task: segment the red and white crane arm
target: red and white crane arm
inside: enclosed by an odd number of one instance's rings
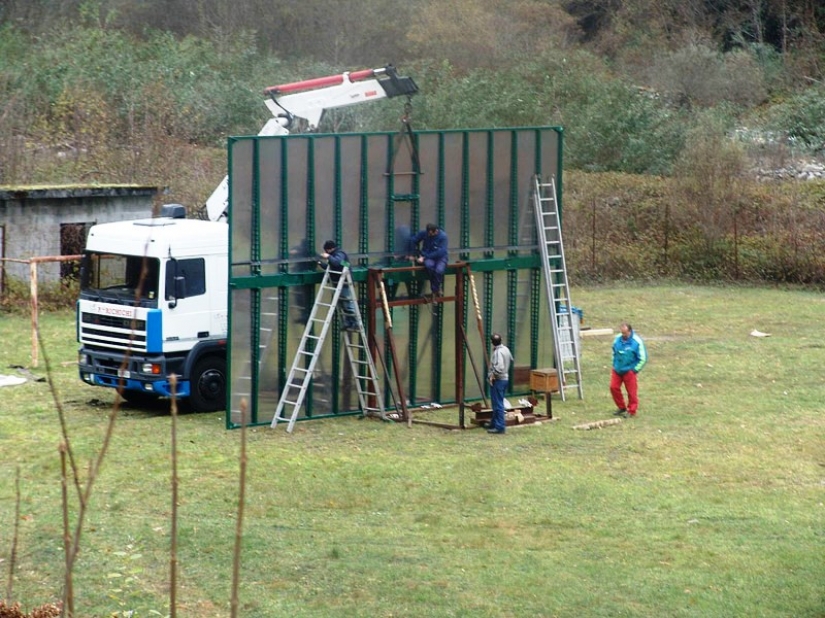
[[[419,90],[412,78],[399,76],[392,64],[382,68],[361,70],[269,87],[264,92],[268,97],[265,103],[273,116],[264,126],[258,135],[263,136],[288,135],[297,118],[306,122],[309,131],[317,128],[325,110],[339,108],[371,101],[399,96],[412,96]],[[228,178],[224,179],[205,203],[209,220],[218,220],[226,216],[228,204]]]

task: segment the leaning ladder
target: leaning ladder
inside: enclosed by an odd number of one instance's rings
[[[551,177],[550,182],[543,183],[537,174],[534,178],[533,196],[537,230],[542,258],[546,297],[549,306],[553,334],[556,368],[560,375],[560,391],[563,402],[565,398],[565,390],[576,388],[579,398],[583,398],[578,334],[574,326],[573,308],[571,304],[556,191],[555,180]]]
[[[321,284],[272,421],[271,427],[276,427],[279,421],[288,421],[287,432],[292,432],[312,379],[314,370],[338,306],[343,289],[347,286],[355,291],[349,267],[344,267],[337,283],[331,281],[331,270],[327,269]],[[367,344],[367,337],[356,299],[353,298],[354,314],[358,322],[358,331],[343,331],[345,348],[357,389],[361,411],[366,416],[378,414],[382,420],[386,418],[377,372]],[[320,325],[320,334],[315,334],[315,327]]]

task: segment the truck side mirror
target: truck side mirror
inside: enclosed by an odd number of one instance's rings
[[[167,266],[166,287],[166,300],[170,301],[168,305],[170,309],[176,307],[179,300],[186,297],[186,276],[179,274],[178,261],[172,258]]]
[[[90,274],[91,270],[90,265],[90,259],[88,254],[84,254],[80,262],[80,281],[81,289],[89,288],[90,283]]]
[[[178,300],[186,298],[186,280],[185,276],[178,275],[174,277],[174,294],[173,305],[169,305],[172,309],[176,305]]]
[[[178,275],[174,277],[174,294],[169,305],[170,308],[175,308],[179,300],[186,298],[186,277]]]

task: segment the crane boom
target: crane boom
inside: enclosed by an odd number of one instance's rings
[[[273,117],[264,126],[258,135],[263,136],[288,135],[297,117],[306,121],[309,130],[316,130],[325,110],[354,105],[370,101],[399,96],[412,96],[418,92],[418,88],[412,78],[399,76],[392,64],[382,68],[361,70],[274,86],[265,89],[264,93],[269,97],[265,102]],[[228,205],[228,180],[226,176],[206,202],[206,208],[209,219],[215,221],[226,217]]]

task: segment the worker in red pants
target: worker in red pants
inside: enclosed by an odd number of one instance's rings
[[[623,417],[635,417],[638,409],[638,388],[637,375],[647,362],[647,352],[643,341],[633,330],[629,323],[625,322],[620,325],[620,333],[615,339],[613,345],[613,364],[611,372],[610,391],[617,408],[613,415]],[[626,406],[622,390],[622,384],[627,392],[628,402]]]

